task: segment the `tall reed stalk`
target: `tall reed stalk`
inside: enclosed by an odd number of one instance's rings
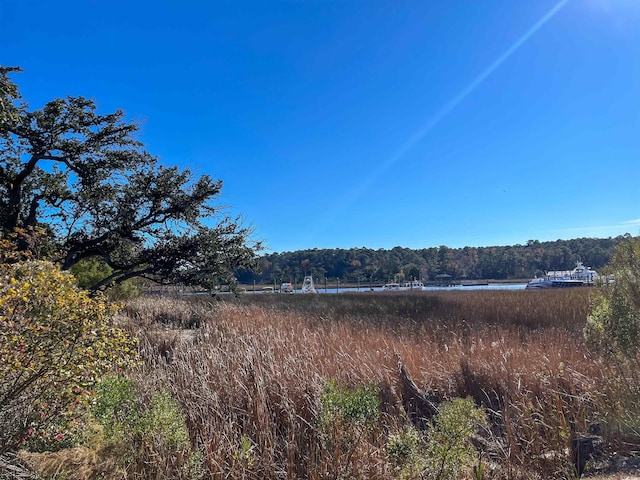
[[[184,413],[192,445],[202,453],[207,478],[395,478],[397,474],[387,453],[389,437],[411,426],[410,403],[402,386],[400,363],[423,395],[436,403],[452,397],[471,397],[488,412],[491,427],[478,435],[478,448],[486,450],[491,478],[557,478],[570,468],[568,449],[572,439],[604,420],[611,401],[603,392],[613,392],[608,366],[587,350],[581,336],[588,310],[588,289],[573,291],[529,292],[484,292],[395,295],[248,295],[223,299],[143,298],[129,304],[126,311],[129,327],[139,335],[144,364],[135,376],[142,393],[167,389]],[[329,379],[346,388],[374,385],[380,394],[381,412],[374,429],[359,436],[348,452],[329,450],[319,420],[322,393]]]

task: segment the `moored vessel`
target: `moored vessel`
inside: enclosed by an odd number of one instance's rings
[[[559,288],[594,285],[598,277],[597,272],[589,267],[585,266],[582,262],[578,261],[575,268],[569,271],[549,271],[544,277],[532,279],[525,288],[530,289]]]

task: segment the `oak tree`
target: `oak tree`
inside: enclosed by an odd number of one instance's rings
[[[135,136],[140,126],[127,120],[122,110],[100,115],[93,100],[70,96],[49,101],[40,109],[30,109],[11,77],[18,68],[0,67],[0,227],[5,235],[18,229],[45,228],[57,254],[57,261],[65,271],[87,258],[98,257],[108,265],[110,274],[91,286],[93,290],[134,277],[191,285],[195,284],[209,288],[220,282],[231,282],[234,269],[252,266],[261,247],[259,242],[253,241],[251,228],[243,225],[241,219],[228,217],[217,202],[223,183],[206,175],[195,177],[189,169],[161,165]]]

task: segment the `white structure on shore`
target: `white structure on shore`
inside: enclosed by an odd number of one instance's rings
[[[301,291],[301,293],[317,293],[316,289],[315,289],[312,276],[305,276]]]

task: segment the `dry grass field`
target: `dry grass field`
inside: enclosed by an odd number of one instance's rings
[[[209,297],[145,297],[128,303],[123,320],[138,337],[144,362],[134,375],[138,404],[148,405],[155,392],[166,391],[177,402],[185,423],[192,452],[198,453],[199,473],[185,470],[168,446],[140,447],[138,463],[122,478],[253,478],[287,479],[364,478],[371,479],[426,478],[526,479],[577,478],[571,441],[582,436],[595,444],[594,458],[586,465],[585,476],[607,475],[618,469],[616,479],[633,478],[633,456],[640,444],[634,423],[636,403],[620,382],[622,373],[585,348],[583,333],[592,289],[545,291],[485,291],[394,294],[286,295],[267,294]],[[431,476],[418,466],[398,463],[393,444],[410,430],[422,435],[442,401],[470,397],[486,414],[487,424],[472,435],[473,453],[456,472],[457,477]],[[380,407],[365,429],[345,415],[326,425],[327,384],[335,384],[339,392],[375,391]]]

